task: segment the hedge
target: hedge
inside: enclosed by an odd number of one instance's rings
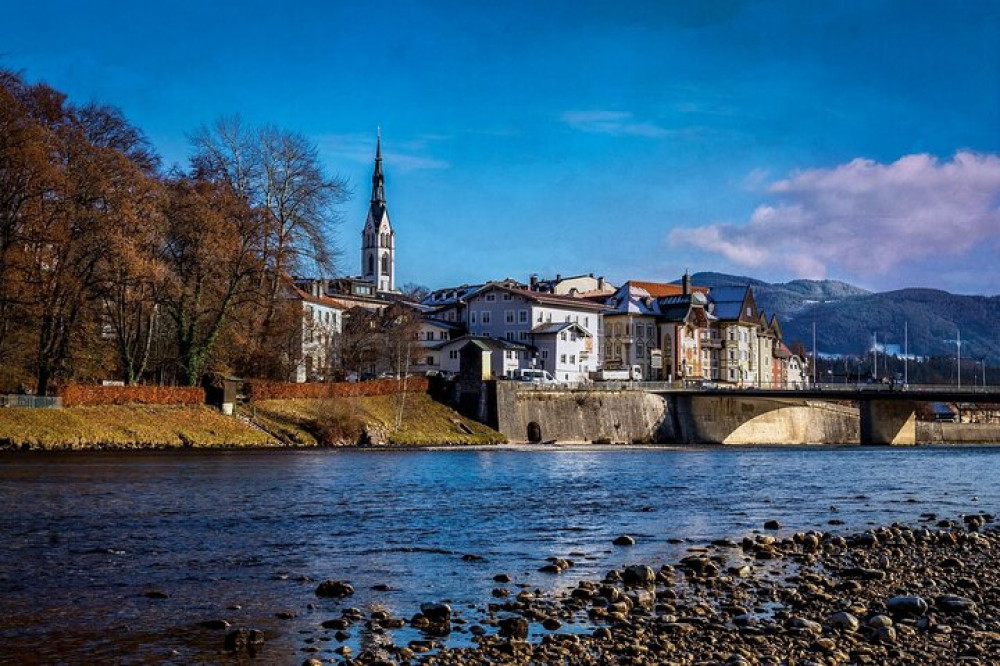
[[[288,383],[259,380],[248,381],[245,386],[246,395],[248,399],[255,401],[279,399],[298,399],[389,395],[399,393],[402,381],[395,379],[380,379],[363,382],[313,383]],[[405,391],[412,393],[427,393],[429,383],[425,377],[410,377],[405,380]]]
[[[139,386],[104,386],[72,384],[61,387],[57,394],[63,399],[63,407],[135,404],[164,405],[205,405],[206,398],[204,389],[199,387]]]

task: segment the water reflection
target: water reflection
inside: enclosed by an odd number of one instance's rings
[[[551,589],[596,576],[622,563],[675,561],[691,543],[739,536],[775,518],[789,529],[825,529],[833,518],[848,528],[916,519],[926,511],[946,515],[996,509],[998,497],[995,472],[999,449],[725,449],[702,450],[458,451],[414,452],[225,452],[197,454],[12,456],[0,459],[0,572],[0,663],[27,654],[35,661],[72,653],[84,660],[191,662],[220,650],[221,635],[192,628],[196,623],[217,618],[267,629],[269,654],[275,661],[298,661],[307,636],[326,658],[338,644],[319,625],[348,605],[365,609],[379,607],[408,618],[423,601],[448,599],[469,616],[489,602],[493,575],[505,571],[518,582]],[[314,597],[315,584],[326,577],[351,580],[358,593],[344,602]],[[537,572],[547,556],[570,557],[577,565],[558,577]],[[638,537],[635,548],[618,548],[610,542],[622,532]],[[282,609],[297,613],[291,621],[274,617]],[[166,600],[146,596],[150,591],[166,592]]]

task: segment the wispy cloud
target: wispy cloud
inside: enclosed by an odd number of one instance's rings
[[[674,245],[687,245],[718,254],[740,267],[784,269],[800,277],[821,278],[834,273],[902,284],[926,284],[935,280],[924,272],[930,262],[958,267],[973,265],[984,247],[1000,248],[1000,156],[960,151],[950,160],[943,162],[927,154],[907,155],[888,165],[860,158],[833,168],[800,171],[768,185],[764,191],[774,199],[756,208],[745,224],[721,223],[673,230],[669,238]],[[985,286],[1000,287],[1000,269],[995,265],[977,265]]]
[[[436,135],[424,135],[393,142],[383,141],[383,154],[387,167],[404,172],[431,169],[446,169],[450,167],[450,163],[433,155],[430,148],[436,143],[448,138]],[[369,163],[374,159],[375,139],[372,135],[356,134],[330,134],[319,136],[316,140],[322,155],[335,164],[339,162],[348,161],[354,163]]]
[[[583,132],[616,135],[626,135],[648,137],[661,137],[671,134],[669,130],[651,122],[637,120],[631,112],[603,110],[593,110],[591,111],[570,111],[563,113],[561,118],[563,122],[573,128]]]

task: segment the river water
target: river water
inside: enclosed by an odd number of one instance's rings
[[[317,451],[15,455],[0,457],[0,663],[226,663],[222,631],[199,628],[198,622],[220,619],[266,630],[265,663],[299,664],[310,653],[327,660],[339,644],[320,624],[346,607],[382,608],[407,619],[426,601],[449,600],[459,614],[475,622],[490,601],[494,574],[506,572],[517,582],[552,591],[627,563],[674,563],[689,547],[722,537],[739,538],[776,518],[785,532],[810,529],[851,530],[898,521],[916,523],[925,512],[951,518],[966,512],[995,512],[1000,503],[1000,448],[849,448],[573,449],[561,450]],[[316,582],[329,578],[351,581],[358,592],[346,601],[315,598]],[[549,556],[570,557],[576,566],[558,576],[537,572]],[[634,536],[638,544],[625,548],[611,545],[620,533]],[[451,644],[468,642],[468,633],[455,632]],[[413,638],[403,629],[395,637],[397,644]],[[354,630],[348,643],[357,649],[361,635]],[[297,617],[279,620],[275,613],[288,610]],[[164,592],[169,598],[150,598],[149,592]]]

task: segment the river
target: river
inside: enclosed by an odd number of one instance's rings
[[[506,572],[517,582],[551,591],[629,563],[673,563],[690,547],[721,537],[739,538],[775,518],[786,532],[813,529],[846,531],[895,522],[917,523],[926,512],[952,518],[964,512],[994,512],[1000,504],[999,448],[932,447],[904,449],[856,448],[779,448],[372,451],[347,450],[25,455],[0,456],[0,663],[225,663],[223,632],[197,627],[198,622],[220,619],[266,631],[266,663],[298,664],[310,653],[327,660],[339,644],[320,624],[348,606],[385,609],[407,619],[426,601],[450,600],[457,613],[474,622],[491,600],[494,574]],[[351,581],[357,594],[344,601],[315,598],[316,583],[329,578]],[[549,556],[570,557],[576,565],[559,576],[537,572]],[[616,547],[611,543],[621,533],[637,538],[635,547]],[[468,633],[456,632],[450,643],[468,642]],[[410,639],[409,629],[396,632],[397,643]],[[295,618],[278,619],[279,611],[291,611]],[[357,649],[359,633],[347,641]]]

